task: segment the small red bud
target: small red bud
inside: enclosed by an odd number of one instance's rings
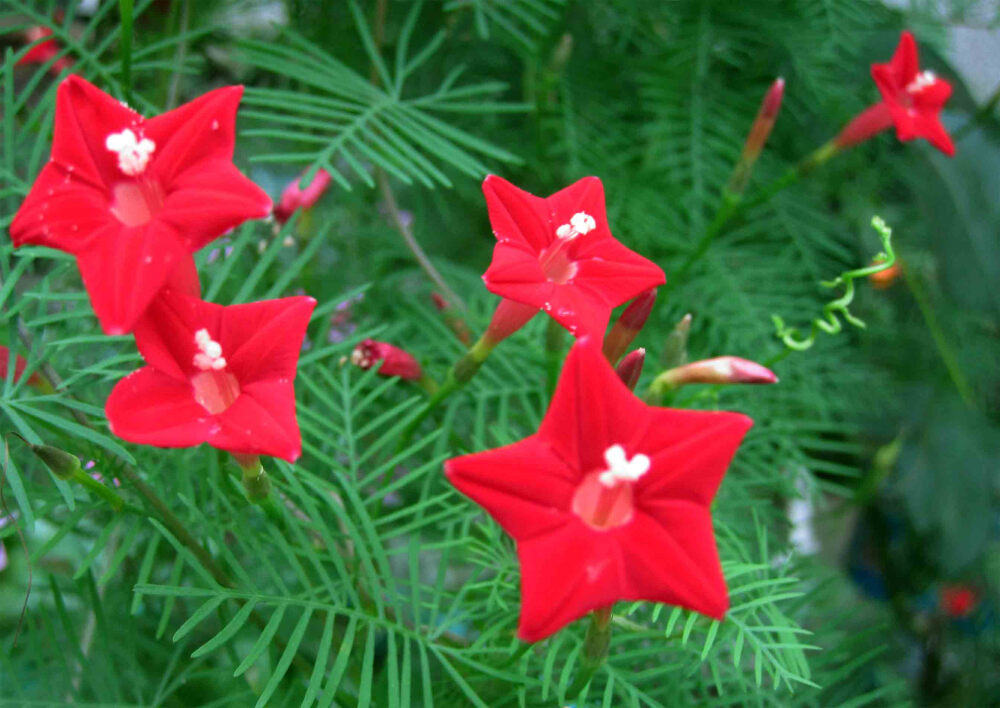
[[[654,305],[656,298],[657,288],[651,288],[637,295],[623,312],[605,339],[602,352],[611,364],[616,363],[644,326]]]
[[[530,305],[526,305],[504,297],[497,307],[484,337],[492,348],[526,324],[534,316],[539,312],[539,308]]]
[[[776,121],[782,102],[784,90],[784,79],[779,77],[770,86],[763,99],[757,114],[748,134],[741,157],[734,170],[727,188],[734,195],[742,194],[750,177],[753,167],[764,147]]]
[[[616,372],[628,388],[634,391],[642,372],[646,353],[644,348],[639,348],[626,355],[616,367]]]
[[[390,377],[394,376],[415,381],[419,380],[422,376],[422,370],[418,361],[410,354],[402,349],[390,344],[370,339],[365,339],[356,346],[351,355],[350,362],[365,370],[369,369],[381,362],[377,372],[381,376]]]
[[[330,185],[332,177],[325,169],[320,168],[314,176],[308,187],[303,188],[300,184],[306,173],[305,171],[292,180],[283,190],[279,204],[273,208],[274,218],[280,224],[284,224],[297,209],[307,209],[313,206]]]
[[[9,367],[10,351],[8,347],[0,345],[0,378],[7,378],[9,371]],[[14,367],[14,381],[17,382],[21,379],[27,367],[27,362],[22,356],[16,355]],[[27,385],[37,388],[45,388],[45,382],[37,372],[33,372],[27,381]]]

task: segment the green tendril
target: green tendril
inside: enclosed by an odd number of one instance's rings
[[[798,329],[786,326],[782,318],[777,315],[771,315],[776,329],[776,334],[790,351],[805,351],[812,347],[820,331],[833,335],[838,334],[843,328],[840,317],[853,326],[865,329],[865,322],[851,314],[848,308],[854,298],[855,293],[854,280],[886,270],[896,263],[896,255],[891,244],[892,230],[881,217],[873,216],[871,224],[878,234],[882,244],[883,251],[876,255],[874,265],[847,271],[831,281],[821,281],[822,286],[828,288],[844,287],[844,292],[842,296],[831,301],[824,306],[822,316],[813,320],[809,335],[803,338]]]

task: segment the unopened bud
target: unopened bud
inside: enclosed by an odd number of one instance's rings
[[[331,175],[324,169],[320,168],[315,174],[307,187],[302,187],[301,183],[307,172],[302,173],[289,183],[282,192],[280,202],[274,208],[274,218],[280,224],[285,223],[297,209],[307,209],[313,206],[327,189],[331,182]]]
[[[639,348],[626,355],[616,367],[616,372],[625,385],[631,390],[634,390],[640,378],[645,360],[646,352],[644,348]]]
[[[651,288],[638,295],[625,309],[605,339],[603,347],[603,352],[608,361],[614,364],[618,361],[646,323],[655,302],[657,292],[656,288]]]
[[[10,351],[8,347],[0,345],[0,378],[7,378],[9,373]],[[21,379],[27,367],[27,362],[22,356],[16,355],[14,359],[14,373],[13,380],[16,382]],[[26,382],[28,385],[44,391],[47,387],[45,381],[37,372],[33,372]]]
[[[390,344],[370,339],[365,339],[355,347],[350,358],[351,363],[365,370],[379,364],[377,372],[380,376],[393,377],[393,376],[415,381],[420,380],[422,375],[422,370],[418,361],[410,354],[402,349]]]
[[[82,467],[79,458],[58,448],[47,445],[32,445],[31,449],[43,462],[53,475],[62,480],[69,480],[74,478],[78,473],[82,473]]]
[[[484,337],[491,345],[495,346],[522,327],[539,312],[539,308],[530,305],[526,305],[504,297],[497,307]]]
[[[784,78],[779,78],[774,81],[765,95],[753,124],[748,134],[741,157],[733,173],[728,186],[728,191],[735,195],[742,194],[748,181],[754,165],[763,149],[775,123],[782,101],[784,89]]]
[[[667,337],[661,357],[661,364],[667,368],[673,368],[685,364],[687,360],[687,344],[692,318],[690,312],[682,318]]]
[[[653,390],[661,393],[687,384],[697,383],[720,384],[742,383],[757,384],[770,384],[779,381],[774,373],[762,365],[739,357],[725,356],[695,362],[671,369],[659,375],[653,384]]]

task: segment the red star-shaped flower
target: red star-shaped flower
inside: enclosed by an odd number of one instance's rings
[[[521,569],[522,606],[518,636],[527,641],[541,640],[588,612],[624,599],[670,602],[720,619],[728,608],[728,598],[715,543],[709,507],[729,463],[752,420],[737,413],[676,410],[646,406],[626,388],[604,358],[596,341],[586,338],[577,342],[568,356],[551,405],[537,433],[513,445],[449,460],[444,467],[449,480],[461,491],[483,507],[516,540]]]
[[[949,83],[937,77],[930,71],[919,71],[917,47],[913,35],[905,30],[890,63],[872,65],[871,72],[897,131],[897,137],[902,141],[924,138],[947,155],[953,155],[955,151],[953,143],[940,121],[939,113],[953,91]]]
[[[302,342],[316,300],[303,296],[229,306],[213,304],[166,288],[135,326],[135,341],[147,365],[119,381],[106,402],[106,414],[113,433],[132,442],[163,447],[187,447],[205,443],[241,455],[270,455],[293,461],[300,455],[301,441],[296,419],[293,383]]]
[[[75,255],[94,309],[106,333],[117,334],[128,332],[176,267],[202,246],[245,220],[267,216],[272,205],[266,194],[238,171],[232,163],[235,135],[235,115],[243,87],[220,88],[172,111],[147,120],[78,76],[69,76],[58,89],[52,158],[41,172],[9,228],[15,245],[28,243],[56,248]]]
[[[664,272],[653,263],[625,247],[612,236],[607,220],[603,186],[597,177],[587,177],[545,199],[533,195],[494,175],[489,175],[483,184],[490,220],[497,240],[492,261],[482,279],[491,292],[521,303],[543,309],[576,336],[603,337],[612,309],[642,292],[665,282]]]

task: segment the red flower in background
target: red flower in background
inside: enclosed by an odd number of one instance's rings
[[[163,447],[188,447],[203,443],[241,455],[270,455],[293,461],[300,455],[301,441],[295,413],[294,381],[299,353],[315,299],[300,296],[224,307],[165,289],[135,326],[135,341],[147,365],[117,383],[105,406],[112,433],[132,442]]]
[[[964,617],[972,613],[978,603],[979,598],[978,594],[973,588],[963,585],[947,585],[940,588],[939,593],[940,604],[948,616],[956,618]]]
[[[911,32],[904,31],[890,63],[871,65],[871,72],[882,98],[881,102],[870,107],[853,119],[835,139],[836,145],[843,148],[857,144],[894,125],[900,141],[924,138],[948,156],[954,155],[954,145],[940,120],[939,114],[952,92],[952,86],[929,71],[920,72],[916,43]]]
[[[0,378],[4,379],[8,378],[9,372],[10,349],[6,346],[0,345]],[[13,381],[16,382],[22,378],[27,367],[27,361],[19,354],[15,356]],[[44,385],[42,377],[37,372],[33,372],[29,377],[26,383],[31,386],[40,387]]]
[[[53,35],[51,28],[42,26],[30,27],[24,34],[25,43],[39,43],[32,47],[18,60],[17,65],[42,64],[49,62],[63,51],[55,39],[44,39]],[[73,59],[67,56],[62,56],[54,61],[49,70],[52,74],[57,75],[73,65]]]
[[[904,141],[925,137],[930,143],[949,156],[954,154],[955,149],[951,139],[940,121],[939,114],[952,92],[952,86],[929,71],[920,72],[916,43],[912,34],[904,30],[894,55],[888,64],[872,64],[871,73],[896,128],[898,140]]]
[[[52,158],[41,172],[10,226],[13,243],[49,246],[75,255],[94,309],[106,334],[127,333],[178,265],[189,269],[190,254],[246,219],[264,217],[271,211],[268,196],[238,171],[232,163],[235,134],[235,115],[243,87],[220,88],[172,111],[148,120],[79,77],[69,76],[58,89]]]
[[[607,220],[603,186],[597,177],[587,177],[545,199],[533,195],[494,175],[489,175],[483,184],[490,220],[497,240],[492,261],[483,278],[488,290],[511,300],[544,310],[575,335],[603,338],[612,309],[642,292],[665,282],[663,271],[653,263],[625,247],[612,236]]]
[[[273,212],[275,220],[283,225],[297,209],[307,209],[313,206],[327,189],[331,182],[331,176],[326,170],[321,168],[317,172],[308,187],[303,188],[300,183],[304,176],[305,171],[289,183],[283,190],[279,204],[275,206]]]
[[[537,433],[513,445],[448,460],[444,467],[449,480],[463,493],[479,504],[516,540],[522,573],[522,606],[518,635],[527,642],[545,638],[576,618],[620,600],[645,600],[671,603],[721,619],[728,607],[728,598],[715,543],[709,508],[726,468],[752,421],[736,413],[673,410],[645,405],[627,389],[604,358],[597,342],[585,337],[571,349],[551,404]]]

